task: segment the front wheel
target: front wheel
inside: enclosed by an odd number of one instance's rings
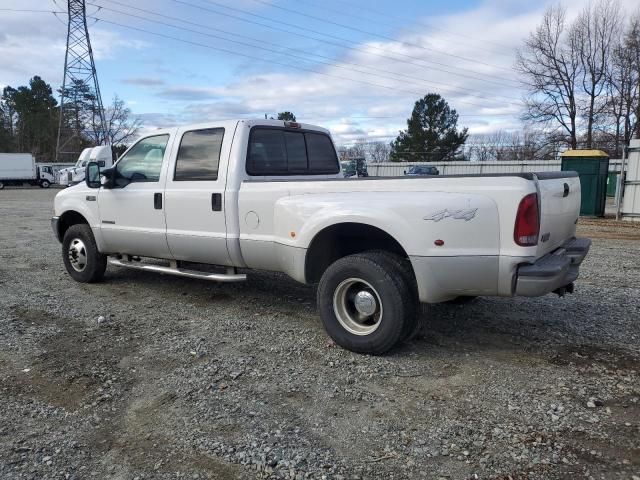
[[[333,263],[323,274],[318,289],[318,306],[326,331],[337,344],[349,350],[360,353],[379,354],[385,353],[403,340],[409,327],[414,325],[417,300],[411,287],[398,266],[376,251],[344,257]]]
[[[45,189],[50,187],[50,182],[47,180],[42,180],[40,184],[41,188],[45,188]]]
[[[77,281],[83,283],[91,283],[99,281],[103,278],[107,264],[107,257],[98,251],[93,234],[88,224],[77,224],[72,226],[65,232],[62,244],[62,251],[63,261],[67,271],[72,278]]]

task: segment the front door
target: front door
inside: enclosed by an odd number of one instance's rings
[[[168,173],[165,191],[166,201],[165,211],[167,228],[167,241],[173,257],[178,260],[221,265],[231,265],[230,257],[227,249],[224,195],[226,178],[226,169],[231,141],[222,142],[226,134],[233,135],[222,128],[207,128],[209,129],[183,130],[178,132],[174,149],[177,149],[173,170]]]
[[[114,173],[113,188],[101,188],[98,195],[98,203],[101,221],[101,229],[106,251],[110,253],[120,253],[160,258],[172,258],[166,240],[166,226],[164,212],[164,197],[163,193],[167,166],[166,153],[170,134],[163,134],[143,138],[124,154],[116,164]]]

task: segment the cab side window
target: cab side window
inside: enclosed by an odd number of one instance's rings
[[[169,138],[169,134],[163,134],[144,138],[134,145],[118,162],[116,168],[116,185],[123,187],[132,182],[158,182],[159,180],[164,155]]]
[[[221,150],[224,133],[224,128],[214,128],[210,129],[197,130],[185,132],[182,137],[178,152],[177,157],[174,175],[174,181],[215,181],[218,177],[218,170]]]
[[[280,128],[266,127],[255,127],[251,129],[246,162],[246,170],[249,175],[264,176],[331,174],[337,174],[339,170],[338,158],[329,136],[321,133],[306,131],[291,131]]]

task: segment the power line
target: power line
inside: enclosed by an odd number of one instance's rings
[[[352,47],[352,40],[342,37],[315,30],[252,13],[239,9],[218,4],[222,8],[233,10],[244,14],[309,32],[319,35],[325,38],[319,38],[303,33],[297,32],[267,24],[246,18],[212,9],[207,7],[190,3],[183,0],[170,0],[174,2],[219,15],[268,28],[273,30],[287,33],[320,42],[363,52],[369,55],[373,55],[399,62],[407,63],[406,61],[386,55],[379,54],[360,47]],[[372,46],[371,48],[375,50],[385,52],[414,61],[409,63],[424,68],[428,68],[463,77],[495,84],[503,87],[505,83],[511,83],[520,87],[520,85],[517,81],[495,75],[479,72],[462,67],[458,67],[431,60],[420,59],[409,55]],[[432,66],[427,64],[437,65],[457,70],[464,71],[494,79],[493,81],[483,78],[457,72],[453,72]],[[335,39],[348,43],[343,43],[327,40],[326,37]],[[201,0],[212,5],[217,3],[210,0]],[[423,63],[415,63],[415,61],[421,62]]]
[[[498,43],[461,34],[447,29],[422,22],[414,18],[404,18],[394,15],[390,15],[377,13],[379,16],[384,16],[385,21],[375,20],[368,18],[364,18],[364,15],[376,12],[368,4],[364,11],[360,8],[358,14],[349,14],[342,10],[330,7],[325,4],[321,4],[322,11],[333,12],[340,15],[384,26],[389,26],[389,18],[396,18],[403,23],[395,23],[410,31],[415,31],[417,27],[407,27],[407,22],[424,26],[435,31],[440,31],[447,35],[456,36],[483,43],[491,44],[498,47],[502,50],[513,50],[513,48]],[[507,53],[493,48],[491,52],[499,55],[512,58],[513,52]],[[310,0],[297,0],[297,3],[303,3],[316,7],[319,5]],[[475,49],[480,49],[481,47],[466,42],[465,45]],[[342,5],[347,5],[352,8],[356,8],[348,2],[342,1]]]
[[[135,7],[127,7],[134,10],[164,18],[174,20],[201,28],[239,37],[248,39],[252,41],[274,46],[280,48],[286,48],[287,50],[300,52],[306,55],[311,55],[321,58],[330,60],[332,62],[316,61],[319,63],[335,67],[366,74],[367,75],[375,75],[370,72],[346,67],[345,65],[353,65],[392,75],[419,80],[422,84],[414,83],[411,84],[424,88],[423,84],[440,85],[445,85],[437,82],[426,81],[420,78],[353,62],[349,62],[333,63],[334,58],[297,49],[293,49],[274,43],[251,37],[230,32],[209,26]],[[254,45],[211,34],[204,33],[199,31],[133,14],[132,13],[92,3],[88,4],[101,8],[106,11],[111,11],[119,14],[141,19],[141,20],[166,26],[214,38],[221,39],[225,41],[263,50],[280,55],[284,55],[289,56],[307,61],[311,61],[310,59],[299,55],[283,53],[260,45]],[[452,91],[464,92],[474,95],[479,98],[489,100],[486,96],[478,95],[478,92],[468,89],[446,85]],[[511,101],[520,103],[520,99],[498,94],[494,95]],[[389,79],[397,82],[400,79],[384,75],[376,75],[379,77]],[[110,2],[125,6],[127,5],[116,0]]]
[[[49,10],[27,9],[22,9],[4,8],[0,8],[0,11],[14,12],[21,13],[50,13],[55,14],[68,13],[65,11],[55,11]]]
[[[188,40],[128,25],[97,17],[90,17],[105,23],[156,36],[188,44],[210,49],[229,54],[269,63],[329,77],[372,86],[400,92],[409,93],[413,95],[422,96],[425,92],[418,92],[411,90],[407,90],[371,82],[364,80],[360,80],[324,72],[287,63],[280,62],[273,60],[267,60],[263,58],[227,49]],[[468,101],[460,98],[458,102],[481,108],[491,108],[486,105],[482,105]]]
[[[298,15],[349,30],[387,40],[401,43],[401,44],[422,49],[468,62],[479,64],[503,70],[509,70],[504,67],[499,66],[477,60],[470,59],[465,57],[436,49],[422,45],[408,42],[400,41],[389,36],[372,32],[337,22],[301,12],[294,9],[284,7],[262,0],[252,0],[255,2]],[[213,3],[219,5],[218,2],[209,1],[208,3]]]
[[[312,69],[299,66],[271,60],[266,60],[263,58],[247,54],[188,40],[160,33],[131,26],[97,17],[90,17],[98,19],[101,22],[140,32],[183,43],[201,47],[233,55],[239,56],[267,63],[275,64],[332,78],[349,81],[400,92],[409,93],[413,95],[422,96],[424,92],[418,92],[375,83],[331,74]],[[477,104],[461,99],[457,102],[467,104],[482,108],[487,108],[487,106]]]
[[[475,41],[479,41],[490,44],[505,49],[511,50],[513,47],[489,40],[480,39],[459,33],[450,31],[441,27],[435,26],[429,23],[424,22],[417,19],[381,11],[376,9],[369,3],[366,8],[366,13],[377,15],[386,19],[393,18],[403,22],[411,22],[419,24],[432,29],[441,31],[448,34],[465,38]],[[336,0],[345,5],[355,8],[355,7],[352,3],[346,0]],[[310,4],[309,0],[297,0]],[[327,8],[324,5],[323,8]]]

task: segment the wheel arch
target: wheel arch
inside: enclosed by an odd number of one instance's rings
[[[85,224],[90,225],[90,224],[86,217],[80,213],[74,210],[68,210],[63,213],[59,218],[57,224],[57,231],[56,233],[59,240],[62,241],[67,230],[72,226],[78,224]]]
[[[380,228],[366,223],[356,222],[344,222],[327,226],[315,234],[309,245],[305,257],[304,273],[306,283],[317,283],[326,269],[335,261],[346,256],[372,250],[387,251],[408,259],[408,254],[402,245],[392,235]]]

